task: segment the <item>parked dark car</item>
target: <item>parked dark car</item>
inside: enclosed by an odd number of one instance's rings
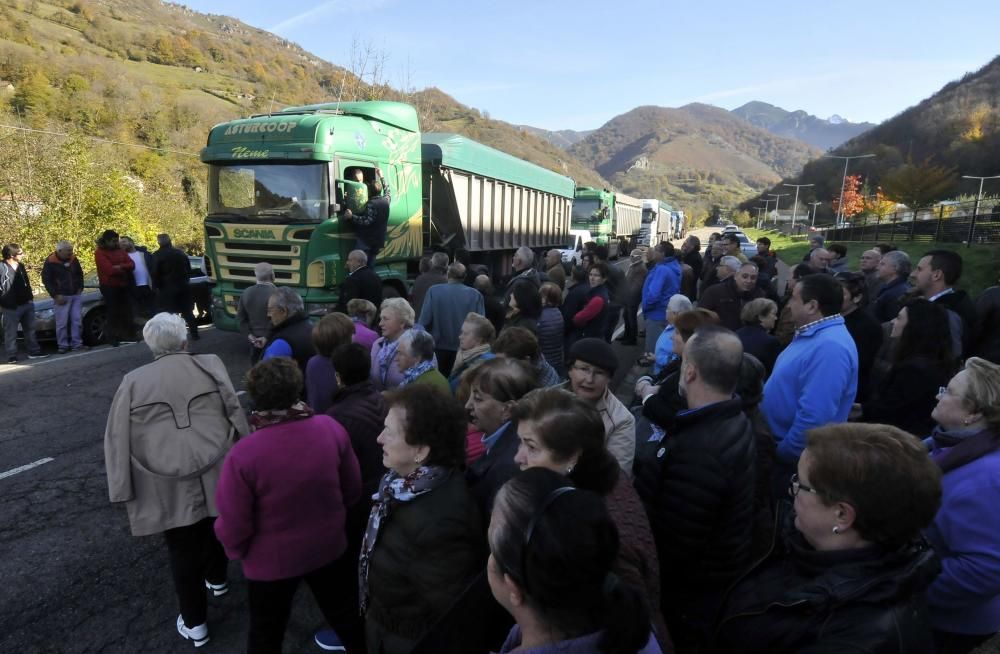
[[[102,294],[98,288],[97,274],[91,274],[85,278],[81,309],[82,321],[82,337],[85,344],[93,346],[102,343],[106,321],[106,311]],[[211,291],[214,284],[207,275],[204,265],[204,256],[188,256],[191,266],[189,280],[195,304],[195,314],[199,323],[210,322]],[[53,300],[46,294],[35,296],[35,327],[36,337],[41,341],[50,341],[56,338]]]

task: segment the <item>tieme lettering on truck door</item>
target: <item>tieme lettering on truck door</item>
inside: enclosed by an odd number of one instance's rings
[[[200,155],[209,170],[209,212],[205,219],[206,252],[214,278],[213,318],[219,329],[236,330],[236,308],[241,291],[255,283],[253,265],[264,260],[272,264],[277,284],[293,288],[303,297],[308,313],[319,315],[336,306],[339,284],[346,276],[346,258],[356,243],[353,221],[345,217],[348,206],[355,215],[365,212],[368,197],[357,177],[360,171],[365,183],[375,181],[375,169],[382,170],[390,195],[386,240],[374,263],[387,294],[405,295],[423,253],[429,248],[468,250],[474,263],[486,264],[494,275],[508,273],[513,252],[520,244],[539,249],[567,246],[574,180],[453,134],[420,134],[415,108],[396,102],[351,102],[309,105],[214,126]]]

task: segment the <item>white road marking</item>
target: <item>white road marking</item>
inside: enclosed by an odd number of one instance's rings
[[[4,479],[47,463],[55,460],[51,457],[47,457],[31,463],[0,473],[0,479]]]

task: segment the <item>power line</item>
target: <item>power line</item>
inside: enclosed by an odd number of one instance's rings
[[[162,148],[118,141],[93,136],[79,135],[83,138],[95,141],[111,144],[157,151],[197,157],[200,154],[166,148]],[[0,124],[0,128],[5,128],[17,131],[28,132],[70,138],[75,135],[66,133],[2,124]]]

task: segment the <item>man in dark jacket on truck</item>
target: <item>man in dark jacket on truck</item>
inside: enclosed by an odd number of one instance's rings
[[[57,243],[55,250],[46,260],[42,272],[42,282],[53,301],[53,307],[58,349],[59,354],[83,348],[81,329],[82,327],[81,313],[84,282],[82,267],[73,252],[73,245],[68,241],[62,240]]]
[[[365,182],[363,171],[356,167],[353,171],[356,181],[365,183],[368,188],[369,199],[365,208],[365,212],[361,214],[353,214],[350,209],[346,209],[344,217],[353,221],[355,228],[356,244],[355,249],[364,251],[367,256],[367,266],[373,266],[377,255],[385,245],[391,198],[391,191],[379,168],[375,168],[375,175],[376,179]]]
[[[678,391],[686,399],[688,410],[677,414],[673,429],[661,440],[655,464],[641,466],[635,485],[649,517],[661,565],[662,609],[678,651],[698,651],[728,586],[750,565],[754,511],[756,450],[753,426],[744,414],[741,399],[733,395],[739,379],[743,356],[742,344],[732,332],[716,325],[700,327],[684,346]]]

